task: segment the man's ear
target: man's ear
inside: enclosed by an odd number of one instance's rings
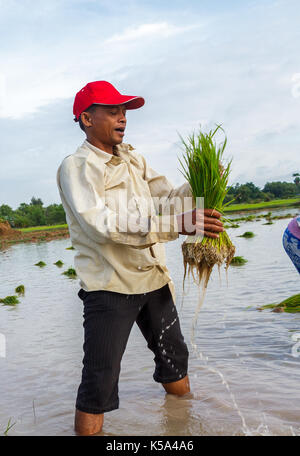
[[[86,126],[87,128],[92,126],[92,118],[91,113],[85,111],[81,113],[81,120],[85,128]]]

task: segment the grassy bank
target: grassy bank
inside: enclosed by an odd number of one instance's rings
[[[2,223],[2,231],[0,235],[0,249],[1,249],[13,244],[25,242],[37,242],[50,241],[56,239],[61,239],[69,237],[69,233],[67,224],[60,225],[46,226],[42,226],[30,227],[22,229],[12,229],[6,221],[6,224]]]
[[[276,200],[268,201],[270,202],[265,202],[250,204],[240,203],[242,204],[234,204],[230,205],[225,208],[225,212],[229,213],[230,212],[244,211],[251,210],[267,209],[272,208],[281,208],[293,206],[300,206],[300,199],[299,197],[297,198]]]
[[[18,228],[19,231],[23,232],[42,231],[56,230],[61,229],[65,229],[68,227],[67,224],[63,224],[61,225],[42,226],[38,226],[23,228]]]

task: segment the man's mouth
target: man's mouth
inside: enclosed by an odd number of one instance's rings
[[[124,136],[125,132],[125,127],[118,127],[120,128],[116,128],[115,131],[116,131],[122,136]]]

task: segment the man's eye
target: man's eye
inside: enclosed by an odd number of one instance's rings
[[[113,115],[116,115],[117,113],[117,111],[111,111],[112,116]]]

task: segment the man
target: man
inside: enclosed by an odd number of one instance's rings
[[[102,429],[104,414],[119,407],[118,384],[121,361],[132,326],[136,322],[144,335],[149,349],[153,351],[155,364],[154,380],[162,384],[166,392],[180,396],[190,392],[187,370],[188,364],[188,351],[181,332],[175,305],[174,286],[165,263],[164,243],[178,238],[179,234],[203,233],[214,238],[223,228],[217,211],[205,210],[204,217],[199,221],[199,211],[194,210],[178,213],[178,202],[192,196],[188,183],[174,189],[169,181],[149,167],[144,157],[123,141],[126,125],[126,110],[141,108],[145,102],[142,97],[122,95],[107,81],[97,81],[88,84],[76,94],[73,110],[75,118],[86,135],[86,139],[76,152],[63,160],[57,172],[57,182],[63,206],[65,210],[72,243],[76,250],[75,267],[79,277],[81,289],[78,294],[84,304],[84,352],[82,378],[77,394],[75,418],[75,432],[80,435],[89,435],[97,433]],[[173,208],[168,203],[175,201]]]

